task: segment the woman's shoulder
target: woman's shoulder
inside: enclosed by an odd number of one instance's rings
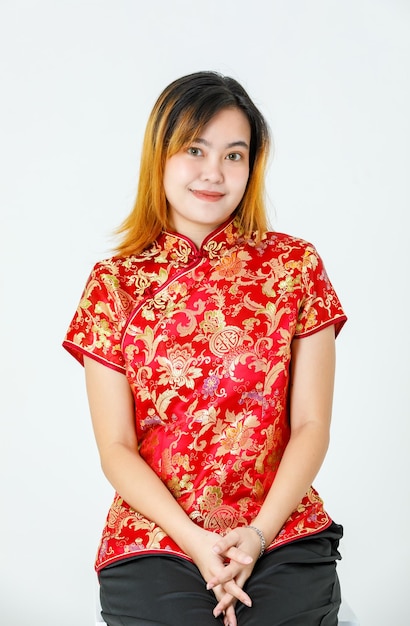
[[[96,276],[110,275],[114,276],[123,277],[135,273],[136,269],[144,266],[152,257],[147,250],[141,254],[124,256],[118,255],[113,255],[103,259],[96,261],[92,269],[92,273]]]
[[[92,271],[99,274],[104,273],[118,273],[119,271],[126,270],[133,262],[133,257],[118,256],[114,255],[96,261],[93,266]]]
[[[268,251],[277,252],[295,255],[317,254],[315,245],[309,241],[300,237],[286,233],[277,231],[268,231],[263,235],[259,245]]]
[[[131,266],[131,264],[126,257],[112,256],[110,257],[101,259],[95,262],[91,269],[89,280],[90,282],[97,281],[101,283],[114,283],[119,281],[126,276]]]
[[[314,246],[311,242],[299,236],[284,232],[271,230],[266,232],[265,236],[268,240],[275,241],[280,243],[302,246],[300,247]]]

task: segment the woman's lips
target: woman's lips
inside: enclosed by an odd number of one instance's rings
[[[215,202],[219,200],[224,197],[225,194],[219,192],[202,190],[191,190],[191,191],[196,198],[210,202]]]

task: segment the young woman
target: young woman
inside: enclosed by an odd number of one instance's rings
[[[143,148],[136,205],[120,230],[122,237],[115,256],[94,266],[63,346],[84,365],[91,415],[103,470],[116,491],[101,539],[96,562],[100,582],[102,614],[109,626],[162,625],[301,626],[336,625],[340,598],[336,562],[342,529],[331,520],[312,484],[327,451],[333,391],[335,338],[346,318],[314,246],[292,236],[268,231],[264,203],[264,173],[269,150],[269,131],[264,118],[237,81],[213,72],[200,72],[177,79],[162,92],[149,118]]]

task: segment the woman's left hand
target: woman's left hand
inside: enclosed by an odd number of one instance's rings
[[[215,617],[218,617],[221,613],[225,611],[225,626],[230,624],[228,609],[236,604],[238,592],[238,588],[243,589],[244,584],[251,574],[260,552],[260,541],[258,535],[251,529],[247,527],[237,527],[218,540],[214,546],[214,550],[218,555],[223,557],[227,563],[220,575],[209,580],[207,586],[208,589],[215,589],[221,586],[224,592],[222,596],[218,594],[218,603],[213,612]],[[252,562],[243,564],[243,554],[252,556]],[[248,607],[252,605],[247,603]]]

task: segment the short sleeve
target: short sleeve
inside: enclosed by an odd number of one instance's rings
[[[301,278],[302,296],[299,308],[295,336],[300,338],[309,335],[330,325],[335,325],[335,335],[337,336],[347,319],[337,295],[329,279],[322,260],[314,246],[308,244],[305,249],[302,263]]]
[[[70,324],[63,342],[63,347],[82,364],[84,355],[91,357],[105,365],[123,373],[125,369],[124,360],[121,349],[121,340],[122,336],[119,311],[116,305],[115,292],[113,288],[113,283],[116,279],[103,263],[96,263],[88,279],[76,312]]]

